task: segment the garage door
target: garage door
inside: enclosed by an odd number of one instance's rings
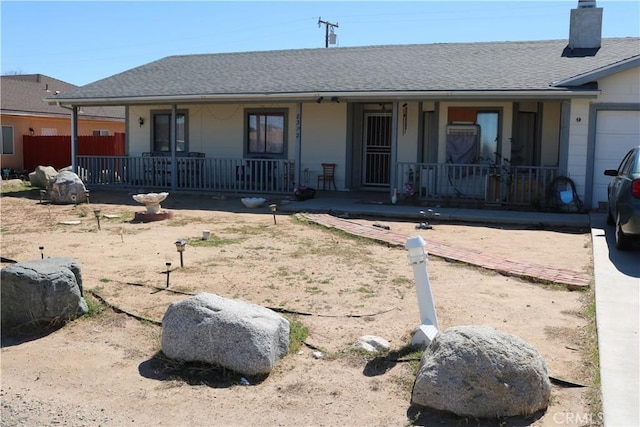
[[[591,208],[597,208],[600,201],[607,202],[607,186],[611,178],[603,175],[604,169],[617,169],[624,155],[633,147],[640,145],[640,111],[610,111],[600,110],[597,114],[595,145],[594,168],[592,204]]]

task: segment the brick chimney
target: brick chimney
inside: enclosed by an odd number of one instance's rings
[[[568,49],[597,49],[601,47],[603,9],[596,7],[596,0],[579,0],[577,8],[571,10],[570,19],[570,29]]]

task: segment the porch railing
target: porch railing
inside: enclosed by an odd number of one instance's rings
[[[162,190],[171,189],[175,181],[176,190],[198,190],[267,193],[288,193],[294,191],[293,173],[294,163],[288,160],[254,159],[222,159],[198,157],[177,157],[174,165],[170,157],[154,156],[131,157],[127,156],[77,156],[78,175],[87,185],[121,186]]]
[[[397,166],[396,181],[394,187],[398,189],[400,197],[411,197],[422,201],[437,202],[461,205],[477,205],[544,206],[546,191],[552,181],[558,174],[558,167],[516,166],[505,168],[496,168],[486,164],[446,164],[399,162]]]
[[[294,191],[294,162],[289,160],[255,159],[225,159],[198,157],[176,157],[174,166],[170,157],[154,156],[77,156],[78,174],[87,185],[122,186],[139,189],[160,190],[188,190],[227,191],[243,193],[290,193]],[[544,206],[546,191],[552,181],[558,174],[557,167],[514,166],[507,169],[494,167],[484,164],[453,164],[398,162],[396,166],[396,173],[390,185],[398,190],[399,198],[412,198],[417,201],[437,203],[441,205],[460,206],[478,206],[497,205],[531,207]]]

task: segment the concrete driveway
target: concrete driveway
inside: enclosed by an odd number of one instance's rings
[[[602,395],[602,403],[605,426],[640,426],[640,334],[640,249],[637,245],[633,251],[623,252],[615,249],[614,227],[606,225],[606,218],[604,214],[590,214],[594,261],[596,316],[598,336]],[[599,418],[602,414],[591,414]]]

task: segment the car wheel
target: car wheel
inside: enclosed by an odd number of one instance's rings
[[[622,230],[620,223],[620,218],[618,214],[615,226],[616,231],[615,234],[616,248],[619,250],[627,250],[631,249],[632,244],[632,240],[631,236],[625,235]]]

